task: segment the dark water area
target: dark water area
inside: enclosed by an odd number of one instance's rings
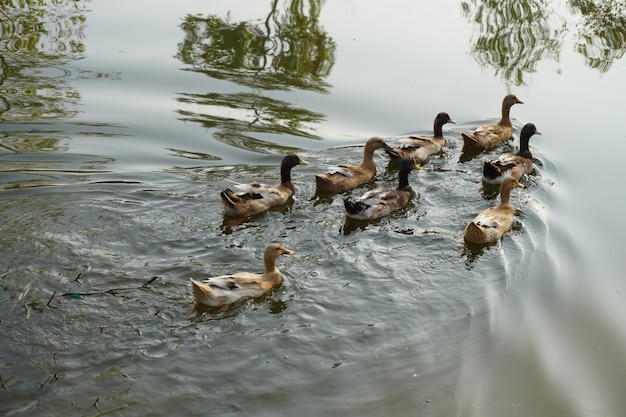
[[[624,85],[624,3],[619,1],[468,2],[396,2],[388,4],[337,2],[157,2],[9,2],[3,5],[0,52],[0,416],[174,415],[475,416],[622,416],[626,338],[622,242],[624,194],[619,191],[620,159],[625,150],[619,85]],[[443,127],[447,146],[408,178],[416,194],[406,207],[372,223],[347,219],[341,196],[316,196],[314,175],[337,163],[358,163],[366,139],[377,134],[393,145],[408,133],[431,134],[433,118],[444,110],[458,122]],[[498,202],[498,188],[481,184],[482,162],[517,148],[520,128],[532,121],[543,134],[530,139],[536,168],[510,198],[517,210],[512,229],[494,246],[466,246],[463,241],[463,227],[480,211]],[[278,241],[296,253],[278,260],[284,283],[259,298],[216,309],[194,306],[189,279],[261,269],[264,246]],[[235,181],[277,183],[282,156],[294,152],[310,163],[293,169],[296,193],[288,203],[242,222],[224,216],[218,192]],[[511,109],[516,138],[491,151],[471,155],[463,151],[460,133],[498,119],[502,97],[511,91],[525,102]],[[376,151],[376,178],[346,195],[359,195],[372,187],[396,184],[398,172],[382,151]]]

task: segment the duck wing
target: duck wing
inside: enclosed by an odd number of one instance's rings
[[[334,166],[329,166],[328,169],[327,174],[334,175],[339,175],[343,176],[347,178],[352,178],[353,176],[352,167],[347,165],[338,165]]]
[[[368,191],[356,200],[360,203],[371,206],[376,204],[385,203],[385,201],[389,199],[389,194],[395,190],[389,189],[385,189],[379,188],[381,189],[376,189]]]
[[[517,155],[513,154],[504,154],[494,161],[493,162],[497,165],[503,168],[508,169],[512,168],[518,164],[519,162],[519,158]]]
[[[483,171],[483,175],[487,178],[495,178],[500,176],[508,172],[518,164],[518,159],[515,155],[511,154],[502,154],[498,159],[484,162]]]
[[[385,195],[388,190],[384,189],[375,189],[367,192],[358,198],[348,197],[344,199],[344,206],[349,214],[357,218],[369,218],[374,207],[386,204]]]
[[[409,137],[400,139],[398,149],[416,149],[426,145],[431,142],[428,138],[422,138],[414,136]]]
[[[473,222],[477,225],[482,227],[489,228],[498,228],[498,227],[501,223],[496,217],[489,215],[481,214],[475,218]]]
[[[202,283],[210,285],[212,287],[221,289],[229,291],[241,288],[241,287],[237,282],[235,277],[231,275],[225,275],[223,276],[213,277],[202,281]]]
[[[475,137],[479,138],[483,138],[488,140],[498,138],[503,134],[497,129],[497,125],[491,124],[487,125],[480,126],[471,132]]]
[[[271,199],[281,195],[281,192],[274,186],[263,184],[256,182],[245,184],[237,183],[232,186],[237,190],[236,196],[246,199],[263,199],[267,198]]]

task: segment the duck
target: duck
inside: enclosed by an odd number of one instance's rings
[[[385,143],[383,139],[379,137],[372,137],[366,142],[363,153],[363,158],[360,165],[343,164],[329,167],[328,171],[322,174],[315,174],[316,185],[318,192],[325,193],[341,193],[352,189],[371,180],[376,173],[376,165],[373,157],[374,151],[381,148],[389,152],[393,152],[391,146]]]
[[[298,165],[308,165],[308,162],[300,158],[295,154],[289,154],[284,157],[281,163],[280,173],[281,183],[277,185],[270,185],[254,182],[247,184],[236,183],[233,187],[238,191],[234,192],[231,188],[226,188],[220,192],[220,197],[226,214],[233,217],[247,217],[255,215],[264,211],[272,207],[284,204],[295,192],[295,187],[291,179],[291,172],[292,168]]]
[[[394,147],[391,151],[386,150],[392,160],[396,160],[400,161],[406,158],[414,158],[418,164],[424,163],[431,155],[439,153],[445,144],[446,141],[442,131],[442,126],[448,123],[457,124],[446,112],[439,112],[434,121],[434,136],[426,136],[412,135],[400,140],[400,146]]]
[[[265,248],[264,255],[264,265],[265,269],[263,273],[240,272],[229,275],[218,276],[199,281],[190,278],[194,300],[198,303],[210,306],[222,306],[231,304],[243,298],[254,298],[262,295],[269,290],[279,285],[282,281],[282,275],[276,265],[276,261],[280,256],[285,254],[292,255],[294,252],[277,243],[272,243]]]
[[[483,182],[490,184],[501,184],[506,177],[511,176],[518,180],[525,174],[532,172],[533,166],[533,157],[528,145],[530,138],[534,135],[542,135],[533,123],[528,123],[522,127],[520,135],[520,146],[518,152],[514,153],[505,153],[501,155],[495,160],[485,161],[483,168]]]
[[[413,169],[420,170],[421,168],[414,159],[406,158],[401,164],[398,175],[399,183],[397,188],[377,188],[369,191],[357,198],[351,197],[344,198],[344,204],[347,216],[355,219],[366,220],[373,220],[384,216],[399,208],[403,207],[407,204],[413,193],[413,191],[408,181],[408,175]]]
[[[511,228],[515,211],[514,206],[509,202],[511,191],[516,188],[524,188],[524,185],[519,182],[516,178],[510,176],[505,178],[500,187],[500,203],[494,206],[488,208],[479,213],[474,219],[469,222],[464,231],[464,241],[477,244],[492,244],[499,240],[505,232]]]
[[[461,132],[464,143],[464,147],[468,148],[484,150],[491,149],[501,142],[512,138],[513,128],[510,118],[510,110],[513,105],[524,103],[513,94],[510,94],[505,96],[502,102],[502,115],[498,123],[481,125],[472,132]]]

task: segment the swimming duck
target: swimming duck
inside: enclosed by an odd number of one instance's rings
[[[393,152],[391,147],[387,144],[379,137],[372,137],[366,143],[364,149],[362,162],[358,165],[345,164],[329,167],[328,171],[322,174],[315,174],[317,189],[319,192],[330,193],[340,193],[354,188],[372,179],[376,172],[376,165],[373,158],[374,151],[382,148],[389,152]]]
[[[529,139],[535,134],[542,135],[531,122],[523,126],[520,135],[520,147],[517,153],[506,153],[499,156],[498,159],[484,162],[483,171],[483,181],[490,184],[500,184],[506,177],[511,176],[518,180],[525,174],[529,174],[533,168],[533,162],[532,155],[528,145]]]
[[[494,243],[501,238],[503,234],[511,228],[515,211],[514,207],[509,201],[511,191],[515,188],[525,188],[522,184],[512,177],[505,178],[500,187],[500,203],[492,207],[485,209],[469,222],[465,229],[464,236],[465,241],[478,244],[487,244]]]
[[[371,220],[379,218],[388,214],[393,211],[406,205],[414,192],[408,182],[408,176],[411,170],[416,169],[421,169],[419,165],[412,159],[404,159],[399,170],[399,184],[397,188],[379,188],[368,191],[360,197],[356,198],[350,197],[344,199],[344,205],[348,216],[357,219],[367,219]]]
[[[414,158],[418,164],[425,162],[431,155],[439,153],[445,144],[445,138],[442,131],[443,125],[447,123],[456,123],[447,113],[441,112],[436,117],[434,121],[434,136],[424,136],[412,135],[406,138],[400,140],[400,146],[393,148],[393,151],[386,151],[392,159],[400,161],[406,158]]]
[[[270,289],[279,285],[282,281],[282,276],[276,265],[277,258],[284,254],[292,255],[294,252],[276,243],[267,246],[264,253],[264,260],[265,270],[262,274],[247,272],[241,272],[230,275],[225,275],[214,277],[201,281],[197,281],[190,277],[195,302],[211,306],[219,306],[233,303],[242,298],[252,298],[260,296]]]
[[[281,183],[277,185],[272,186],[255,182],[248,184],[236,184],[232,187],[238,190],[235,194],[229,187],[220,192],[222,202],[227,215],[235,217],[246,217],[255,215],[264,211],[271,207],[284,204],[295,192],[295,187],[291,179],[291,169],[297,165],[307,165],[308,163],[294,154],[289,154],[282,159],[281,166]]]
[[[498,123],[494,124],[488,124],[480,126],[472,132],[462,132],[461,135],[464,141],[464,147],[485,150],[493,148],[502,141],[510,139],[512,135],[513,129],[510,119],[510,108],[515,104],[524,104],[515,95],[510,94],[504,97],[502,104],[502,116]]]

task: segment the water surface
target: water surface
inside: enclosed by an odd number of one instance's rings
[[[1,197],[0,270],[0,415],[262,415],[575,416],[614,416],[622,414],[626,339],[622,248],[624,195],[616,190],[624,147],[619,89],[624,86],[624,3],[616,1],[391,2],[241,2],[128,3],[95,1],[6,4],[2,20],[0,180]],[[409,179],[417,193],[407,208],[373,223],[346,220],[340,196],[318,198],[313,177],[329,164],[359,161],[366,138],[377,134],[392,143],[407,133],[431,133],[434,116],[446,110],[459,124],[444,127],[448,145]],[[516,137],[524,123],[533,122],[543,134],[530,140],[537,167],[511,199],[518,210],[513,228],[498,244],[485,248],[463,246],[462,233],[467,220],[497,201],[497,190],[480,184],[482,160],[516,148],[516,140],[486,154],[464,155],[459,133],[498,118],[501,98],[511,91],[526,103],[512,108]],[[296,253],[279,261],[285,280],[281,286],[262,297],[216,311],[193,306],[188,278],[259,269],[264,246],[278,240]],[[241,223],[224,217],[218,191],[235,181],[277,182],[280,159],[293,151],[311,163],[293,170],[297,191],[290,203]],[[396,183],[398,174],[378,152],[376,180],[354,191]]]

